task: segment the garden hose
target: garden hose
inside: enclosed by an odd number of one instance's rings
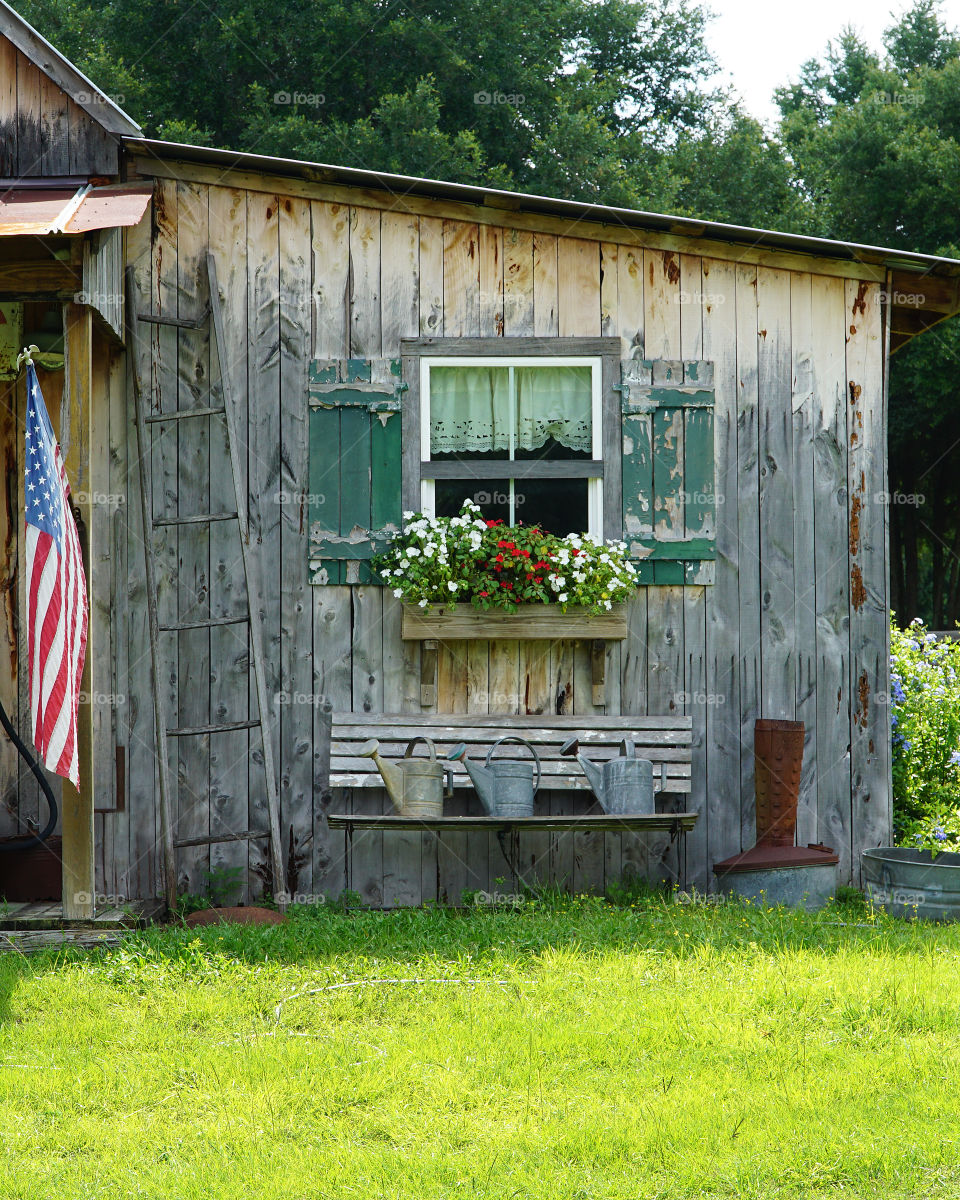
[[[19,850],[44,843],[52,833],[56,825],[58,814],[58,809],[53,792],[38,763],[19,736],[0,702],[0,723],[37,780],[46,800],[49,810],[49,815],[46,826],[40,832],[10,841],[0,841],[0,852],[9,852]]]

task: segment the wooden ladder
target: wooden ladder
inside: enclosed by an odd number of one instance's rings
[[[209,252],[206,257],[210,301],[207,309],[195,320],[165,317],[154,313],[135,313],[135,280],[133,267],[126,268],[128,346],[132,356],[135,414],[146,566],[146,586],[156,738],[159,767],[161,834],[163,846],[164,888],[166,903],[173,908],[177,898],[176,850],[181,847],[269,838],[274,896],[283,910],[287,900],[280,830],[278,785],[272,744],[265,722],[268,705],[264,659],[262,615],[255,599],[260,595],[257,557],[251,545],[246,501],[237,451],[234,403],[227,374],[223,371],[224,330],[215,257]],[[199,736],[244,729],[259,729],[265,778],[269,829],[175,840],[173,827],[168,739]],[[160,687],[160,633],[227,625],[248,624],[258,710],[256,719],[188,727],[168,726]],[[246,614],[160,625],[153,532],[169,527],[209,525],[217,521],[237,522],[247,599]],[[147,478],[148,426],[211,416],[223,416],[236,496],[236,510],[155,519]],[[200,407],[167,413],[145,413],[136,351],[135,321],[188,329],[199,329],[210,317],[221,368],[222,407]]]

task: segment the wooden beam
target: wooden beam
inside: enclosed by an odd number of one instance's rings
[[[94,440],[92,368],[93,340],[92,309],[68,302],[64,307],[65,351],[65,389],[60,421],[59,437],[81,531],[88,595],[90,590],[91,565],[95,560],[93,541],[93,481],[90,476]],[[94,764],[92,714],[93,704],[80,704],[78,720],[79,788],[64,780],[62,793],[63,913],[65,919],[93,918],[94,914],[95,874],[94,841]],[[80,691],[90,697],[93,658],[97,652],[97,628],[91,619]]]
[[[267,193],[303,197],[313,200],[471,222],[483,225],[551,233],[585,240],[700,255],[720,260],[810,272],[815,274],[881,282],[886,278],[885,266],[704,238],[535,213],[506,211],[502,206],[480,205],[351,186],[320,183],[280,174],[271,174],[134,155],[133,169],[144,178],[165,178]]]

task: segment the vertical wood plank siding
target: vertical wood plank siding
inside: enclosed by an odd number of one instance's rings
[[[85,175],[116,175],[118,170],[119,143],[77,104],[75,97],[68,96],[6,38],[0,36],[0,176],[13,177]]]
[[[625,357],[713,362],[716,389],[714,471],[717,559],[714,585],[642,587],[628,606],[628,637],[609,651],[606,708],[612,712],[692,715],[694,730],[693,794],[683,801],[702,813],[690,846],[690,882],[709,887],[712,863],[753,842],[753,723],[758,716],[798,717],[808,726],[800,818],[803,841],[823,839],[841,852],[844,879],[855,876],[859,849],[889,831],[887,716],[875,696],[886,689],[885,556],[882,492],[885,451],[881,307],[876,286],[657,250],[288,197],[162,184],[151,246],[140,229],[127,238],[144,306],[196,305],[197,262],[208,246],[217,254],[228,343],[218,358],[199,335],[143,334],[136,349],[155,409],[201,402],[207,382],[229,372],[238,401],[251,523],[264,566],[263,596],[273,712],[266,714],[279,755],[284,844],[293,836],[294,886],[301,894],[338,893],[347,880],[343,838],[328,831],[318,784],[318,709],[420,712],[419,644],[401,642],[399,605],[391,594],[363,585],[311,586],[308,576],[303,504],[311,487],[304,430],[306,368],[311,358],[396,357],[404,336],[619,335]],[[594,712],[589,646],[585,643],[450,643],[439,646],[437,712]],[[126,608],[127,706],[116,736],[125,738],[130,811],[103,871],[131,894],[155,890],[157,850],[147,663],[143,659],[142,572],[132,478],[127,472],[127,532],[114,607]],[[351,885],[372,905],[418,903],[511,878],[497,842],[483,834],[397,837],[374,833],[355,838]],[[617,834],[525,838],[517,867],[528,882],[560,875],[569,886],[598,888],[627,870],[669,876],[674,860],[669,846]],[[257,741],[244,732],[218,736],[182,769],[192,795],[210,799],[196,823],[214,831],[265,825]],[[257,702],[237,688],[246,675],[246,644],[226,630],[181,644],[168,669],[197,675],[194,697],[214,719],[246,719]],[[157,510],[186,511],[187,499],[225,505],[223,448],[213,420],[205,449],[190,451],[192,496],[176,494],[170,454],[189,453],[177,432],[153,461]],[[180,616],[204,571],[213,616],[243,610],[243,585],[222,530],[209,543],[180,541]],[[655,478],[651,518],[682,530],[703,519],[703,504],[670,491],[669,456],[703,455],[695,422],[684,434],[660,414],[652,426],[665,486]],[[263,845],[199,848],[180,864],[191,885],[210,866],[243,866],[248,897],[262,888]],[[334,808],[384,809],[385,792],[332,796]],[[591,798],[542,795],[541,812],[590,806]],[[460,797],[454,807],[477,812],[474,797]],[[175,554],[166,579],[177,581]]]

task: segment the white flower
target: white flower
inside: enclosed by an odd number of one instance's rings
[[[410,565],[409,559],[404,558],[399,561],[399,568],[408,569]]]
[[[416,547],[410,547],[407,551],[407,555],[411,558],[415,558],[421,556],[421,550]]]
[[[604,600],[604,605],[605,609],[610,610],[612,607],[612,603],[610,600],[606,600],[605,602]]]
[[[568,599],[568,595],[565,591],[559,594],[558,599],[559,602],[564,602]]]
[[[448,589],[452,592],[456,592],[458,585],[455,581],[448,581]]]
[[[412,519],[415,515],[413,511],[405,511],[402,515],[404,521],[408,521]]]
[[[421,608],[425,608],[426,607],[428,603],[427,599],[421,599],[418,603]]]
[[[403,593],[401,588],[393,589],[393,595],[397,598],[402,598]]]
[[[423,556],[431,559],[436,551],[436,546],[432,543],[427,543],[423,549]]]

